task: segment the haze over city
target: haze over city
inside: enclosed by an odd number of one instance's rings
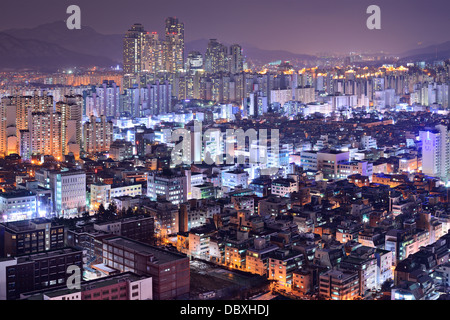
[[[219,38],[222,42],[249,44],[264,49],[290,51],[294,53],[315,54],[319,52],[377,52],[381,51],[396,54],[430,45],[449,41],[450,21],[448,17],[450,2],[435,0],[425,1],[413,0],[377,0],[320,0],[314,1],[292,0],[238,0],[220,1],[198,0],[187,1],[181,0],[155,1],[138,0],[122,1],[95,1],[79,0],[75,2],[51,0],[33,1],[4,1],[0,6],[0,30],[15,28],[32,28],[42,24],[65,20],[67,16],[65,12],[68,4],[76,4],[82,9],[82,24],[93,28],[102,34],[122,34],[132,23],[141,22],[148,31],[162,31],[161,24],[165,16],[176,16],[184,22],[186,27],[186,42],[199,39]],[[366,9],[371,3],[381,7],[382,30],[367,30],[365,23],[367,18]]]

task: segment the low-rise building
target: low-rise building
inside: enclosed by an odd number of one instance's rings
[[[354,250],[347,256],[342,260],[339,267],[344,270],[350,270],[358,272],[359,282],[360,287],[359,288],[360,295],[364,296],[371,291],[375,290],[379,287],[377,281],[377,260],[375,256],[375,251],[373,248],[360,246]]]
[[[293,284],[293,277],[294,271],[298,270],[305,262],[304,257],[302,253],[294,250],[279,250],[274,251],[270,254],[269,261],[268,280],[276,280],[279,285],[284,286],[288,288],[292,288]]]
[[[250,247],[247,251],[246,264],[246,271],[254,274],[258,274],[263,276],[267,276],[268,274],[269,260],[271,253],[279,249],[278,245],[267,243],[264,238],[258,238],[254,240],[254,246]]]
[[[0,224],[0,257],[13,257],[25,254],[28,254],[63,248],[65,244],[65,227],[49,220],[44,218],[37,218],[37,219],[9,222]]]
[[[248,186],[248,182],[249,176],[248,172],[241,170],[233,170],[231,171],[226,171],[222,172],[222,187],[226,187],[230,189],[243,188],[247,188]]]
[[[271,191],[273,195],[282,196],[280,197],[290,196],[288,195],[292,193],[298,191],[298,185],[296,181],[292,179],[283,179],[279,178],[272,181]]]
[[[0,193],[0,215],[1,220],[6,222],[37,218],[37,202],[35,193],[27,190],[22,190],[13,191]]]
[[[77,300],[152,300],[153,296],[152,283],[152,277],[139,276],[130,272],[126,272],[120,274],[112,275],[92,280],[82,282],[79,289],[72,289],[64,288],[47,291],[37,294],[30,295],[27,299],[39,300],[37,299],[48,300],[68,301]]]
[[[35,253],[14,258],[9,258],[4,260],[0,260],[0,291],[1,289],[0,298],[4,297],[7,300],[15,300],[21,298],[21,295],[39,290],[50,288],[61,288],[66,286],[68,278],[73,274],[71,272],[67,272],[69,267],[74,266],[79,268],[80,282],[83,268],[82,255],[82,251],[74,248],[65,247],[67,248],[52,250],[40,253]]]
[[[319,295],[327,299],[336,300],[353,300],[359,297],[359,280],[358,273],[359,272],[355,271],[333,269],[329,270],[320,276],[319,285]]]
[[[103,240],[103,264],[108,267],[124,272],[130,271],[137,274],[152,277],[153,289],[153,298],[156,300],[163,300],[186,297],[188,296],[190,289],[190,281],[189,258],[182,254],[168,251],[164,249],[149,245],[123,237],[113,237]]]

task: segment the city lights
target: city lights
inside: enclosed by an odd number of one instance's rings
[[[331,301],[386,300],[447,300],[450,295],[450,89],[450,48],[448,44],[448,3],[423,5],[419,13],[405,0],[348,7],[336,1],[276,1],[211,3],[202,7],[174,0],[173,16],[160,16],[171,8],[164,2],[106,3],[110,20],[95,14],[99,8],[82,2],[64,9],[58,22],[44,21],[33,26],[37,20],[55,16],[56,7],[42,0],[47,14],[23,6],[20,18],[7,8],[17,8],[15,2],[4,4],[0,52],[0,300],[169,300],[183,308],[167,307],[164,313],[177,312],[176,316],[255,315],[283,317],[285,310],[275,314],[261,300],[290,300],[298,312],[299,300]],[[212,300],[240,303],[206,307]]]

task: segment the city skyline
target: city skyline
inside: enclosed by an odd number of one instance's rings
[[[449,3],[414,1],[323,0],[309,1],[290,0],[170,1],[72,2],[49,0],[23,5],[19,19],[10,11],[18,8],[16,2],[0,7],[0,25],[10,29],[0,33],[0,300],[154,300],[165,316],[261,315],[279,317],[287,305],[272,310],[272,300],[290,300],[298,315],[298,301],[356,300],[450,300],[450,43],[447,39]],[[407,47],[425,47],[400,54]]]
[[[147,30],[163,33],[162,25],[166,16],[178,17],[186,26],[186,42],[202,39],[217,38],[224,42],[247,44],[266,50],[285,50],[300,54],[316,54],[322,52],[377,52],[382,51],[395,54],[449,41],[446,31],[450,29],[450,21],[445,15],[449,9],[450,4],[436,0],[429,1],[426,5],[418,1],[385,1],[355,1],[351,0],[335,1],[321,0],[312,2],[284,0],[280,2],[247,0],[243,2],[233,1],[211,3],[200,0],[185,2],[174,0],[168,3],[148,2],[133,0],[124,7],[121,3],[88,2],[81,0],[76,3],[81,9],[81,25],[90,27],[103,34],[121,34],[135,23],[142,23]],[[0,30],[19,28],[33,28],[42,24],[65,20],[69,16],[65,13],[68,3],[48,0],[48,8],[38,16],[30,15],[36,5],[42,6],[43,2],[26,4],[29,10],[19,10],[20,1],[3,5],[0,15]],[[371,3],[381,7],[381,30],[370,30],[366,28],[366,9]]]

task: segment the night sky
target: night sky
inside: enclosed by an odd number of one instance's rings
[[[450,41],[450,1],[446,0],[251,0],[123,0],[119,1],[109,0],[15,0],[0,2],[0,30],[15,28],[29,28],[51,22],[64,20],[69,16],[65,13],[68,5],[75,4],[81,7],[82,25],[89,26],[103,34],[122,34],[135,22],[143,23],[147,31],[162,32],[165,18],[169,16],[175,16],[185,23],[185,36],[187,41],[205,38],[214,38],[230,43],[250,44],[265,49],[282,49],[297,53],[339,52],[358,51],[383,51],[393,53],[398,53],[432,44]],[[367,18],[366,9],[371,3],[381,7],[381,22],[382,30],[367,30],[366,25]]]

